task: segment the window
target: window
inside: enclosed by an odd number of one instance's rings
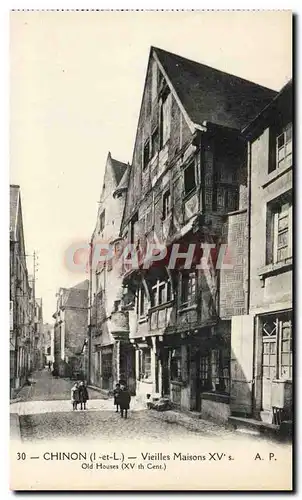
[[[287,193],[276,200],[268,204],[267,209],[267,264],[281,262],[292,256],[292,208],[291,193]]]
[[[140,378],[143,379],[149,379],[151,376],[151,349],[149,348],[145,348],[141,350],[140,349],[140,354],[141,364],[140,362],[141,367],[141,371]]]
[[[105,224],[105,210],[103,210],[100,215],[100,227],[99,232],[102,232],[104,230]]]
[[[133,244],[136,242],[137,235],[138,217],[138,213],[136,213],[133,217],[130,223],[130,239],[131,237],[130,243]]]
[[[181,348],[179,347],[172,351],[171,360],[171,380],[177,381],[181,381],[182,377],[181,368]]]
[[[163,213],[162,217],[164,221],[168,216],[170,212],[171,208],[171,199],[170,190],[167,190],[163,195]]]
[[[145,142],[144,146],[143,155],[143,168],[144,170],[147,166],[150,159],[150,141],[149,139]]]
[[[163,304],[172,300],[172,288],[170,280],[164,281],[157,280],[156,285],[152,286],[151,299],[151,303],[152,307],[154,307]]]
[[[291,165],[292,155],[292,125],[293,124],[289,123],[282,132],[277,138],[277,153],[276,151],[277,159],[277,168],[281,168],[285,165]]]
[[[180,293],[181,305],[186,305],[194,303],[196,296],[196,288],[197,284],[196,275],[196,271],[188,271],[184,270],[183,272],[182,270],[180,282],[181,288]]]
[[[268,316],[263,319],[262,330],[263,351],[262,358],[262,374],[263,378],[272,380],[275,379],[281,379],[292,380],[292,329],[291,314],[289,313],[278,316]]]
[[[166,143],[170,136],[171,116],[171,107],[172,99],[170,91],[166,91],[163,95],[161,104],[160,109],[160,146],[163,147]]]
[[[230,380],[229,371],[230,371],[229,360],[229,356],[227,351],[223,349],[213,349],[211,353],[211,369],[212,389],[213,391],[224,392],[229,393],[230,388],[229,384]]]
[[[193,160],[185,169],[184,172],[184,186],[185,196],[194,190],[195,190],[196,186],[195,171],[195,165]]]
[[[137,302],[137,313],[140,318],[144,318],[146,315],[147,307],[147,303],[145,291],[143,286],[142,285],[139,289],[138,293]]]
[[[209,356],[208,354],[204,356],[201,356],[200,361],[200,372],[201,390],[208,390],[210,385],[210,371]]]
[[[268,173],[270,173],[278,168],[282,168],[285,166],[292,166],[292,123],[288,123],[282,130],[282,128],[276,129],[276,127],[272,126],[269,129],[269,160]]]
[[[152,133],[151,138],[151,158],[153,158],[158,151],[159,147],[159,131],[157,126]]]

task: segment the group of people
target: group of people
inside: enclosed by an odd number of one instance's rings
[[[121,383],[117,383],[113,392],[114,398],[114,404],[116,408],[116,412],[120,412],[121,418],[127,418],[130,405],[131,397],[130,393],[125,384]],[[89,399],[86,383],[81,381],[79,382],[75,382],[71,390],[71,401],[73,410],[77,410],[80,403],[80,409],[86,410],[86,404]]]
[[[79,403],[81,411],[82,409],[86,410],[86,404],[89,399],[88,391],[87,388],[86,384],[82,381],[78,382],[76,382],[73,386],[71,390],[71,401],[73,409],[73,410],[77,410],[78,408]]]

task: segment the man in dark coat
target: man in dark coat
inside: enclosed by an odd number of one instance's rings
[[[86,385],[83,381],[81,381],[79,387],[79,400],[81,407],[80,409],[82,410],[84,405],[84,410],[86,410],[86,403],[89,398],[88,391]]]
[[[124,415],[126,419],[127,417],[127,413],[130,406],[130,402],[131,398],[129,390],[127,389],[125,385],[121,384],[120,389],[119,397],[119,401],[121,416],[123,419]]]

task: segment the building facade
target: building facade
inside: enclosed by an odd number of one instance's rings
[[[82,348],[87,338],[88,324],[88,296],[89,280],[86,280],[70,288],[60,288],[57,297],[57,306],[56,311],[53,316],[55,320],[54,329],[54,364],[53,368],[56,374],[63,377],[84,377]]]
[[[120,236],[120,229],[123,213],[129,168],[126,164],[113,159],[109,153],[107,158],[95,229],[91,238],[92,262],[90,273],[90,333],[89,364],[90,383],[106,391],[111,391],[116,383],[122,380],[127,383],[131,391],[135,393],[134,356],[134,349],[129,340],[128,312],[121,309],[122,293],[122,279],[123,270],[116,256],[121,241]],[[102,254],[102,245],[108,246],[112,252],[112,259],[98,261],[98,256]]]
[[[53,363],[54,361],[54,328],[52,324],[48,323],[43,323],[44,340],[43,350],[46,360],[47,365],[49,362]]]
[[[249,142],[249,150],[248,162],[250,190],[249,217],[248,280],[249,288],[248,315],[234,318],[234,334],[232,341],[233,376],[234,380],[232,393],[233,411],[235,415],[252,416],[265,422],[277,424],[283,419],[291,420],[292,410],[292,342],[293,338],[292,325],[292,260],[293,254],[292,235],[293,225],[292,212],[293,188],[292,169],[292,121],[292,82],[290,81],[261,113],[242,131]]]
[[[25,242],[23,226],[20,186],[11,184],[10,189],[10,380],[11,396],[24,384],[34,367],[34,301],[33,284],[29,278],[26,257]]]
[[[124,267],[123,284],[124,288],[123,307],[128,310],[130,335],[136,354],[135,370],[137,395],[143,398],[148,394],[168,395],[176,407],[200,412],[203,417],[226,421],[230,413],[231,339],[232,317],[245,314],[247,309],[246,251],[248,242],[247,223],[247,144],[240,131],[275,95],[274,91],[156,48],[151,48],[132,161],[130,169],[121,233],[125,245],[130,245],[141,258],[137,269]],[[154,243],[164,249],[165,258],[146,260],[146,253]],[[201,245],[212,245],[210,256],[201,252]],[[202,255],[207,265],[201,266]]]

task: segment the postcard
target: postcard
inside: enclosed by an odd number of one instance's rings
[[[293,232],[293,166],[292,11],[71,11],[32,10],[10,12],[10,489],[17,491],[95,490],[102,491],[292,491],[293,360],[292,299]]]

